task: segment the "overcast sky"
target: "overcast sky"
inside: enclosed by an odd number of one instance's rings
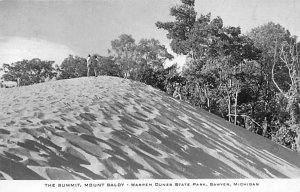
[[[142,38],[156,38],[163,44],[168,45],[169,41],[166,37],[166,32],[162,30],[158,30],[155,26],[155,21],[171,21],[173,18],[169,16],[169,11],[172,6],[180,3],[180,0],[96,0],[92,1],[82,0],[31,0],[0,0],[0,67],[2,63],[9,63],[24,59],[38,58],[50,60],[55,60],[58,64],[66,57],[70,54],[86,57],[88,53],[97,53],[103,55],[107,55],[107,50],[110,46],[111,40],[115,39],[123,33],[130,34],[138,41]],[[196,12],[205,14],[211,12],[213,16],[221,16],[226,25],[237,26],[241,26],[243,32],[247,32],[252,28],[271,21],[279,23],[291,31],[293,35],[300,36],[300,0],[196,0]],[[174,60],[183,64],[184,58],[180,57]]]

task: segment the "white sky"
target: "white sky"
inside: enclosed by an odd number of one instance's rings
[[[97,53],[103,55],[107,55],[107,49],[109,49],[111,40],[115,39],[123,33],[130,34],[138,41],[142,38],[156,38],[163,44],[168,45],[169,41],[166,37],[166,32],[162,30],[158,30],[155,25],[155,21],[171,21],[173,18],[169,15],[169,11],[172,6],[180,3],[180,0],[96,0],[91,1],[83,0],[51,0],[35,0],[31,1],[27,0],[0,0],[0,65],[3,63],[9,63],[24,59],[30,59],[36,57],[48,60],[55,60],[58,64],[69,54],[74,54],[80,56],[85,57],[90,53]],[[249,31],[252,28],[271,21],[279,23],[291,31],[292,35],[300,35],[300,0],[196,0],[196,10],[198,14],[212,12],[212,16],[221,16],[226,25],[241,26],[243,32]],[[177,57],[173,62],[184,63],[184,57]]]

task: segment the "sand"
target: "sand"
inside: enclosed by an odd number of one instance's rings
[[[54,81],[28,86],[5,89],[0,89],[0,178],[5,179],[142,179],[188,178],[192,179],[211,178],[300,178],[300,154],[278,145],[267,139],[231,124],[220,118],[205,111],[170,97],[164,93],[145,84],[115,77],[102,76]]]

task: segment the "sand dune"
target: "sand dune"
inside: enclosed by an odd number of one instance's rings
[[[0,178],[5,179],[118,179],[155,178],[159,179],[172,178],[300,178],[300,155],[276,144],[267,139],[249,132],[242,128],[233,125],[203,110],[196,109],[188,104],[171,98],[164,93],[144,84],[114,77],[91,77],[49,82],[30,86],[7,89],[0,89]]]

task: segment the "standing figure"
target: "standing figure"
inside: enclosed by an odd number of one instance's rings
[[[89,73],[92,61],[91,60],[91,55],[89,54],[86,60],[87,60],[87,77],[89,77]]]
[[[97,70],[100,70],[101,66],[101,55],[99,58],[96,54],[94,57],[96,61],[96,63],[94,67],[94,72],[96,77],[97,76],[99,75],[98,72],[101,73]]]
[[[174,99],[175,98],[178,98],[178,96],[180,100],[182,100],[181,93],[181,87],[179,83],[176,83],[175,86],[175,90],[173,94]]]
[[[17,87],[20,87],[20,82],[21,80],[19,76],[17,79]]]

